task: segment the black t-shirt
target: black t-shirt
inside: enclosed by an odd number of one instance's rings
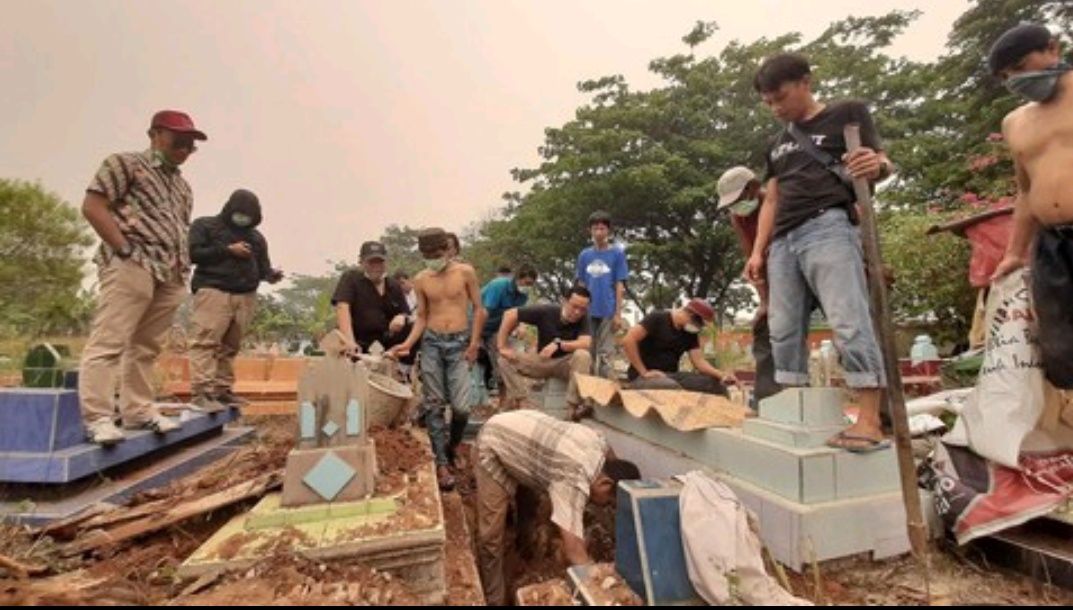
[[[646,330],[647,335],[639,344],[640,357],[647,369],[665,372],[678,372],[679,362],[683,354],[699,347],[699,339],[697,335],[674,327],[669,310],[649,312],[641,322],[641,326]],[[631,365],[627,373],[628,379],[632,380],[638,377],[638,371]]]
[[[562,306],[551,304],[540,304],[517,308],[518,321],[535,326],[538,332],[538,351],[542,349],[557,338],[567,342],[575,340],[580,336],[592,336],[591,327],[589,317],[585,316],[576,322],[570,323],[562,319]],[[560,349],[551,357],[556,358],[568,355],[568,353]]]
[[[332,306],[342,303],[349,303],[354,339],[363,350],[368,350],[372,343],[378,341],[385,347],[389,347],[387,333],[390,321],[398,314],[408,315],[410,311],[406,299],[398,282],[386,277],[384,295],[380,294],[375,285],[359,269],[348,269],[342,276],[332,297]]]
[[[848,207],[854,203],[853,195],[843,182],[801,148],[785,128],[776,137],[767,154],[766,179],[777,178],[779,200],[772,234],[778,236],[802,224],[823,208]],[[843,101],[829,104],[810,120],[795,124],[796,129],[810,137],[820,150],[839,160],[847,151],[843,130],[847,124],[856,123],[860,126],[861,145],[877,151],[882,150],[882,144],[867,106],[861,101]]]

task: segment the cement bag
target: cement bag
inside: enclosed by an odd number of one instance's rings
[[[682,540],[689,578],[699,596],[712,605],[724,605],[739,600],[748,605],[793,606],[813,606],[811,602],[795,597],[783,589],[765,572],[761,543],[756,533],[749,527],[747,511],[730,488],[701,471],[694,471],[678,477],[684,484],[679,497]]]
[[[1044,380],[1037,340],[1037,331],[1027,282],[1028,271],[1018,271],[995,281],[988,296],[985,317],[987,332],[984,357],[976,385],[951,432],[942,439],[948,444],[968,447],[981,456],[1011,468],[1017,468],[1023,442],[1039,421],[1045,405]]]

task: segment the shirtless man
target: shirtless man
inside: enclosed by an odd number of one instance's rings
[[[413,283],[417,299],[417,311],[413,328],[405,341],[389,350],[389,354],[399,357],[406,356],[417,342],[421,341],[420,369],[424,398],[426,423],[436,460],[440,488],[446,492],[454,488],[455,481],[450,469],[468,420],[471,385],[469,367],[476,359],[480,344],[480,330],[485,322],[486,312],[482,305],[476,274],[473,267],[450,257],[448,235],[440,228],[429,228],[418,233],[418,243],[426,268],[415,276]],[[452,413],[449,433],[445,424],[445,409],[449,403]],[[469,306],[473,310],[472,327],[468,315]]]
[[[1036,243],[1032,257],[1032,296],[1039,327],[1039,346],[1045,375],[1052,384],[1063,389],[1073,389],[1073,309],[1069,305],[1073,300],[1073,177],[1069,170],[1073,162],[1073,74],[1069,65],[1060,61],[1057,39],[1043,25],[1021,24],[1007,31],[993,45],[989,54],[989,66],[993,74],[1003,79],[1007,88],[1029,101],[1008,114],[1003,121],[1002,131],[1012,153],[1018,191],[1014,206],[1014,227],[1003,258],[995,269],[994,278],[999,278],[1026,264],[1033,237]]]

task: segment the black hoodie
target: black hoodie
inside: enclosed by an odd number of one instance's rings
[[[189,244],[191,260],[195,267],[191,288],[195,294],[201,287],[209,287],[235,294],[255,292],[262,280],[268,281],[272,274],[266,241],[261,233],[255,229],[262,221],[260,204],[256,195],[248,190],[240,189],[234,192],[218,215],[198,218],[191,225],[189,233]],[[247,242],[253,251],[250,258],[240,258],[229,253],[228,246],[237,242]],[[234,213],[242,213],[251,217],[252,223],[247,227],[236,227],[231,218]]]

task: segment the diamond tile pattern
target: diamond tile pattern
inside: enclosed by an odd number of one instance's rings
[[[340,493],[356,474],[355,470],[333,452],[329,452],[303,477],[303,482],[326,501],[331,501]]]
[[[335,435],[335,434],[341,427],[333,421],[329,421],[322,426],[321,431],[329,438]]]

